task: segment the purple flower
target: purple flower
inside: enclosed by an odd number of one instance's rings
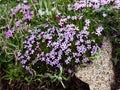
[[[17,13],[21,8],[21,5],[19,3],[12,11],[13,14]]]
[[[66,48],[67,50],[67,46],[68,47],[66,42],[63,42],[60,46],[63,52]]]
[[[15,23],[16,27],[19,27],[22,21],[23,20],[19,20]]]
[[[70,56],[68,57],[67,58],[65,61],[66,64],[69,64],[72,58]]]
[[[30,5],[24,5],[23,3],[22,8],[24,10],[29,10],[30,9]]]
[[[88,26],[89,26],[90,22],[90,20],[88,19],[85,20],[85,25]]]
[[[16,0],[18,2],[21,0]]]
[[[80,53],[79,51],[76,56],[79,57],[83,56],[82,55],[81,51]]]
[[[89,59],[87,58],[83,58],[82,63],[85,63],[89,61]]]
[[[22,54],[19,58],[20,60],[24,58],[24,56]]]
[[[87,44],[91,44],[91,40],[86,40],[85,43]]]
[[[80,62],[79,58],[76,58],[75,61],[75,63],[79,63]]]
[[[84,0],[81,1],[81,0],[80,1],[75,3],[74,6],[74,10],[78,10],[83,8],[86,7],[87,3],[86,5],[87,2]]]
[[[102,42],[102,47],[105,47],[106,46],[106,42]]]
[[[71,49],[69,47],[65,52],[66,56],[67,55],[71,52]]]
[[[77,46],[77,49],[78,53],[84,54],[87,50],[85,46],[86,45],[80,45],[82,46]]]
[[[77,20],[77,16],[72,16],[71,19],[73,20]]]
[[[50,60],[47,56],[46,60],[46,64],[50,64]]]
[[[60,63],[56,65],[58,66],[56,67],[61,68],[62,67]]]
[[[103,31],[103,27],[101,26],[97,28],[95,34],[99,36],[100,36],[102,31]]]
[[[80,41],[78,39],[75,44],[76,45],[80,45]]]
[[[33,13],[34,12],[26,11],[23,18],[25,19],[23,20],[29,20],[30,21],[32,19]]]
[[[91,49],[91,45],[87,45],[87,49],[90,50]]]
[[[32,76],[33,72],[30,70],[29,71],[29,72]]]
[[[85,26],[83,28],[84,31],[88,30],[88,28],[89,27]]]
[[[4,50],[8,47],[4,46],[3,45],[2,50]]]
[[[71,74],[72,72],[72,70],[70,69],[68,69],[68,73]]]
[[[71,55],[75,58],[77,55],[77,53],[71,53],[74,55]]]
[[[92,56],[97,52],[98,48],[99,48],[97,44],[93,46],[92,49],[91,54]]]
[[[13,31],[9,30],[8,31],[4,31],[4,35],[5,34],[7,38],[9,38],[13,36]]]
[[[51,61],[49,64],[49,66],[50,64],[53,68],[54,62]]]
[[[21,52],[17,52],[17,55],[18,57],[21,56]]]
[[[33,51],[32,49],[30,54],[34,54],[34,49]]]
[[[43,35],[43,38],[51,40],[52,39],[52,35],[50,34],[45,34],[47,35]]]
[[[62,55],[63,53],[63,51],[61,49],[58,51],[58,55]]]
[[[74,5],[74,10],[78,10],[80,7],[80,5],[77,1]]]
[[[41,61],[45,61],[45,57],[43,57],[42,56]]]
[[[28,70],[31,68],[29,66],[25,66],[25,69]]]
[[[73,6],[74,6],[74,10],[76,11],[77,10],[84,9],[82,8],[88,7],[92,8],[97,9],[101,6],[105,6],[105,5],[109,4],[114,1],[114,5],[117,6],[113,8],[117,8],[117,10],[120,5],[120,1],[118,0],[99,0],[101,1],[97,0],[79,0],[81,1],[76,1]]]
[[[27,56],[27,57],[28,62],[31,58],[30,56]]]
[[[116,9],[120,9],[120,0],[115,0],[115,5],[112,7]]]
[[[85,30],[83,30],[79,33],[82,35],[86,37],[89,35],[89,32]]]
[[[101,5],[103,6],[107,4],[106,0],[101,0]]]
[[[26,64],[27,60],[23,60],[22,59],[21,64]]]
[[[93,3],[92,8],[98,9],[100,6],[100,2],[98,2],[94,4]]]

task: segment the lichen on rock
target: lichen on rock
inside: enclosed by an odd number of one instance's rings
[[[76,71],[76,76],[81,80],[84,82],[89,84],[90,90],[111,90],[111,85],[114,81],[114,77],[113,66],[111,59],[112,50],[112,46],[110,40],[111,39],[106,38],[103,40],[107,43],[105,43],[104,47],[103,47],[99,50],[97,55],[99,55],[99,58],[95,58],[97,59],[93,61],[93,65],[91,66],[90,66],[83,68],[79,67],[77,73]]]

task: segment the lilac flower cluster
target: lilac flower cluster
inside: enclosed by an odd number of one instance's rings
[[[33,16],[33,12],[30,11],[30,5],[20,4],[19,4],[14,8],[12,9],[12,13],[9,15],[12,17],[16,15],[16,13],[23,13],[23,20],[29,20],[30,21],[31,20]]]
[[[81,1],[76,1],[73,6],[73,7],[69,5],[68,6],[68,10],[73,10],[77,11],[75,10],[80,10],[86,7],[88,7],[96,9],[101,8],[99,7],[107,5],[111,3],[112,3],[116,4],[112,6],[115,7],[113,8],[120,9],[120,1],[118,0],[79,0]]]
[[[60,17],[61,17],[58,24],[61,28],[62,27],[66,24],[71,21],[79,21],[84,17],[80,15],[72,16],[67,16],[66,18],[62,18],[60,15],[56,15]]]
[[[14,18],[14,16],[16,16],[17,13],[19,13],[20,15],[23,15],[23,17],[22,18],[18,19],[18,16],[17,19],[15,18],[16,22],[15,22],[15,27],[12,28],[13,28],[5,31],[4,31],[4,33],[6,37],[9,38],[12,37],[15,32],[15,29],[19,30],[19,29],[21,30],[20,26],[21,26],[21,24],[24,24],[23,28],[22,29],[25,29],[28,28],[28,21],[30,21],[32,19],[33,16],[33,12],[32,11],[30,11],[30,5],[25,5],[25,4],[18,4],[15,8],[12,9],[12,13],[10,15],[11,18]],[[14,28],[14,30],[13,29]],[[12,19],[11,19],[12,20]],[[17,19],[18,19],[18,20]]]
[[[6,37],[6,38],[10,38],[13,37],[14,32],[14,28],[10,29],[9,29],[5,31],[4,32],[4,33]]]
[[[91,40],[90,35],[91,34],[95,34],[99,36],[102,35],[99,33],[103,30],[102,27],[99,27],[95,32],[97,33],[90,33],[89,29],[90,25],[90,20],[88,19],[85,20],[85,26],[83,26],[83,30],[81,30],[74,24],[68,24],[69,20],[74,20],[78,21],[78,19],[82,19],[82,16],[77,17],[73,16],[69,16],[65,18],[61,18],[58,23],[59,27],[52,26],[54,27],[49,28],[45,31],[43,31],[39,29],[32,31],[32,30],[28,32],[30,32],[30,36],[28,36],[24,42],[24,52],[18,52],[18,56],[19,60],[25,69],[31,71],[30,68],[31,68],[39,63],[45,63],[46,68],[47,67],[50,66],[51,68],[51,70],[56,70],[60,68],[61,67],[66,67],[66,71],[67,69],[68,73],[71,73],[73,68],[70,67],[75,66],[81,63],[87,63],[91,61],[88,57],[95,54],[99,47],[98,45],[93,38]],[[86,54],[89,53],[89,55]]]
[[[113,8],[120,9],[120,0],[115,0],[115,6],[114,4]]]

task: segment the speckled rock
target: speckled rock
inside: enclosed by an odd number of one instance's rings
[[[77,73],[76,71],[76,76],[81,80],[84,82],[88,83],[90,88],[90,90],[111,90],[111,83],[115,82],[114,81],[114,77],[113,66],[111,59],[112,46],[110,42],[110,40],[105,38],[104,41],[105,39],[105,43],[104,47],[101,48],[98,52],[96,56],[97,57],[94,61],[93,65],[91,66],[86,67],[84,68],[80,68],[79,66]]]

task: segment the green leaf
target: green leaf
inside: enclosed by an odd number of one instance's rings
[[[116,50],[115,48],[116,54],[120,54],[120,48],[117,48]]]
[[[117,64],[119,60],[118,58],[114,58],[112,59],[115,65],[117,65]]]

